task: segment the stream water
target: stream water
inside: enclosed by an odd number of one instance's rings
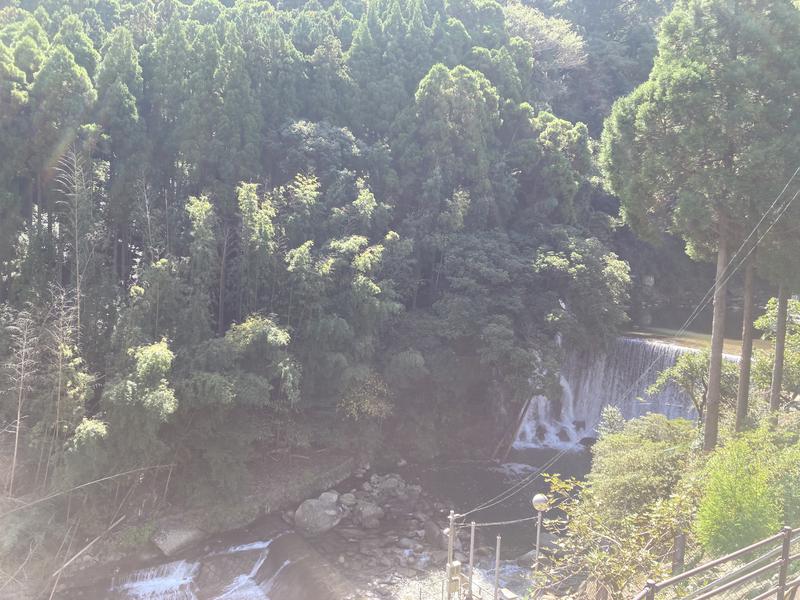
[[[142,565],[129,569],[123,569],[85,588],[74,588],[56,595],[66,600],[81,599],[100,600],[104,599],[167,600],[337,600],[346,596],[349,591],[347,584],[330,564],[301,537],[289,529],[281,519],[274,517],[263,517],[246,528],[233,531],[209,539],[169,561]]]
[[[561,398],[535,397],[531,402],[507,463],[459,462],[427,466],[406,466],[398,471],[407,482],[420,484],[427,494],[441,501],[439,521],[450,507],[460,514],[472,510],[521,480],[527,482],[516,493],[468,516],[467,522],[490,523],[534,517],[531,501],[533,494],[547,491],[546,481],[538,473],[540,467],[547,464],[547,473],[582,478],[590,468],[590,453],[580,441],[593,436],[603,407],[614,403],[628,419],[651,411],[673,417],[694,417],[691,402],[681,391],[671,386],[651,397],[645,392],[660,371],[672,365],[686,349],[673,345],[633,338],[620,338],[604,352],[570,352],[561,371]],[[265,517],[247,527],[206,541],[171,560],[132,566],[86,588],[68,590],[57,596],[64,599],[207,600],[340,600],[352,595],[352,587],[314,546],[315,542],[298,536],[278,517]],[[535,520],[512,524],[480,527],[477,545],[494,548],[496,535],[502,537],[501,558],[505,561],[501,579],[511,581],[520,574],[514,559],[532,549],[535,543]],[[353,484],[347,481],[341,491]]]

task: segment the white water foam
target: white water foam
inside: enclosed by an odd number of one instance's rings
[[[286,560],[275,572],[270,578],[263,583],[260,586],[264,593],[266,598],[269,599],[269,593],[274,585],[275,581],[284,569],[291,564],[291,560]]]
[[[216,600],[269,600],[269,593],[276,579],[285,567],[289,565],[291,561],[287,560],[276,570],[271,577],[260,584],[256,580],[257,575],[269,555],[269,551],[265,550],[260,556],[249,573],[237,576],[233,581]],[[234,547],[232,551],[239,552],[253,549],[257,544],[248,544]],[[273,539],[263,547],[267,548]]]
[[[255,578],[259,570],[267,559],[269,553],[266,549],[260,556],[249,573],[237,576],[234,580],[224,591],[222,595],[218,597],[218,600],[267,600],[268,598],[256,582]],[[254,544],[249,544],[248,547]]]
[[[136,600],[197,600],[196,579],[202,563],[181,560],[135,571],[118,583],[112,583],[111,592]],[[269,548],[273,542],[285,534],[280,534],[273,539],[232,546],[224,551],[211,555],[217,556],[260,551],[249,572],[237,575],[216,600],[269,600],[269,593],[281,571],[291,563],[287,560],[267,579],[259,584],[256,577],[269,556]]]
[[[536,396],[531,400],[514,444],[514,448],[548,448],[581,450],[581,439],[595,436],[603,407],[610,405],[616,405],[627,420],[649,412],[660,413],[670,418],[695,418],[696,414],[690,398],[682,390],[671,384],[657,394],[647,395],[647,388],[653,384],[661,371],[674,365],[679,355],[696,350],[661,342],[636,338],[619,338],[604,352],[573,351],[568,353],[562,366],[560,378],[561,398],[553,401],[544,396]],[[737,357],[725,356],[729,361]]]
[[[138,600],[197,600],[193,587],[194,579],[199,570],[200,563],[181,560],[149,568],[135,571],[117,586],[112,587],[112,591],[124,592],[131,598]]]

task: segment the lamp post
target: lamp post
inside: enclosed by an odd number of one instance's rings
[[[532,507],[538,512],[536,541],[534,567],[534,572],[538,571],[540,548],[541,526],[542,528],[543,515],[547,510],[549,506],[549,500],[546,495],[539,493],[532,498]]]

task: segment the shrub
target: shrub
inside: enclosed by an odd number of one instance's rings
[[[782,490],[774,482],[776,448],[769,440],[764,430],[734,439],[713,454],[707,465],[705,490],[699,506],[695,532],[706,550],[715,553],[727,553],[773,534],[777,532],[782,523]]]
[[[783,508],[784,524],[794,527],[800,526],[800,442],[783,450],[779,455],[775,470],[775,484],[779,487]]]
[[[692,422],[683,419],[669,420],[663,415],[650,414],[627,423],[621,432],[603,434],[594,447],[592,469],[588,479],[595,501],[602,505],[610,518],[621,518],[629,514],[641,512],[655,501],[667,498],[686,469],[692,443],[696,436],[696,428]]]
[[[692,445],[697,435],[695,424],[685,420],[670,420],[662,415],[650,414],[620,425],[613,412],[609,410],[603,432],[594,448],[592,470],[585,483],[550,477],[551,492],[563,517],[547,524],[560,532],[555,543],[558,549],[552,563],[543,568],[537,583],[544,585],[560,585],[565,579],[578,575],[586,582],[586,591],[577,597],[628,598],[633,590],[642,587],[647,576],[663,577],[668,575],[668,557],[676,535],[689,529],[699,495],[697,469],[692,459]]]

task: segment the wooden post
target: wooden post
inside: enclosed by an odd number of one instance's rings
[[[682,532],[675,535],[672,563],[672,576],[677,575],[683,572],[685,560],[686,541],[686,535]]]
[[[787,526],[783,528],[782,552],[781,553],[781,561],[779,573],[777,600],[784,600],[786,588],[786,584],[792,537],[792,528]]]
[[[448,598],[452,598],[454,594],[460,597],[462,584],[461,563],[458,561],[454,561],[448,564],[447,592]]]
[[[654,600],[656,592],[656,582],[651,579],[647,580],[646,589],[647,589],[646,600]]]
[[[499,574],[500,558],[501,540],[501,536],[498,535],[496,545],[495,569],[494,586],[494,594],[493,596],[494,600],[498,600],[499,596]]]

